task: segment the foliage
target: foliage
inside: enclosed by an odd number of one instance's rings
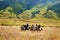
[[[21,18],[24,19],[31,19],[32,14],[30,10],[26,10],[28,11],[24,11],[22,14],[18,15],[21,20]]]
[[[19,19],[32,19],[32,18],[39,18],[40,19],[40,18],[52,18],[52,19],[54,18],[54,19],[57,19],[60,18],[60,6],[59,7],[60,3],[59,3],[60,1],[59,0],[43,0],[43,1],[42,0],[39,0],[37,1],[37,0],[3,0],[3,1],[0,1],[0,15],[1,17],[9,17],[9,18],[12,17],[12,18],[19,18]],[[58,7],[56,8],[56,7]],[[9,17],[9,16],[11,16]],[[5,5],[6,4],[6,5]],[[45,14],[45,15],[44,15]]]
[[[16,4],[12,6],[13,10],[13,12],[15,12],[17,14],[21,13],[26,9],[21,6],[23,5],[17,4]]]
[[[58,19],[58,17],[56,13],[52,10],[50,10],[44,15],[47,19],[48,18]]]

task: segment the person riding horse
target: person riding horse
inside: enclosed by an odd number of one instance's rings
[[[29,25],[27,23],[25,26],[24,24],[21,28],[21,30],[29,30]]]
[[[35,30],[39,31],[41,27],[40,23],[39,25],[36,24]]]
[[[30,24],[25,24],[27,25],[23,25],[21,28],[21,30],[29,30],[30,29],[32,31],[36,31],[34,30],[38,31],[42,30],[40,23],[39,25],[36,24],[35,28],[33,24],[30,28],[29,25]]]
[[[34,30],[39,31],[41,26],[36,24],[35,28],[33,24],[30,28],[31,31],[36,31]]]
[[[30,28],[31,31],[33,31],[35,27],[34,26],[33,24]]]

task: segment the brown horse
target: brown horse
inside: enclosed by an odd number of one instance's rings
[[[34,25],[32,25],[29,29],[32,31],[36,30],[35,29]]]

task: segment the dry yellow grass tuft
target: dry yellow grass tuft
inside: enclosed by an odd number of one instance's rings
[[[25,31],[21,31],[19,26],[15,27],[17,26],[12,27],[6,26],[8,27],[4,26],[0,26],[0,40],[60,40],[60,28],[52,27],[43,27],[43,30],[38,32],[36,31],[27,31],[29,30]]]

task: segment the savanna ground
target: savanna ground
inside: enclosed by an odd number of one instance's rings
[[[39,21],[36,20],[34,21],[34,20],[30,21],[28,20],[26,21],[26,20],[21,21],[21,20],[18,20],[18,21],[14,20],[13,19],[11,20],[9,19],[6,20],[5,18],[4,20],[0,19],[0,25],[3,24],[3,26],[0,26],[0,40],[60,40],[60,21],[59,20],[44,20],[43,19]],[[37,31],[29,31],[28,29],[27,31],[21,31],[20,28],[21,25],[28,23],[31,25],[33,24],[35,25],[35,24],[40,24],[45,27],[42,27],[43,28],[43,30],[37,32]],[[14,25],[12,26],[12,25]],[[20,25],[18,26],[18,25]],[[12,20],[13,20],[13,21]],[[15,25],[15,26],[14,26]]]
[[[42,26],[43,30],[36,32],[38,31],[21,31],[19,26],[15,27],[17,26],[12,27],[4,26],[1,27],[0,25],[0,40],[60,40],[60,28],[52,27],[43,27]]]

